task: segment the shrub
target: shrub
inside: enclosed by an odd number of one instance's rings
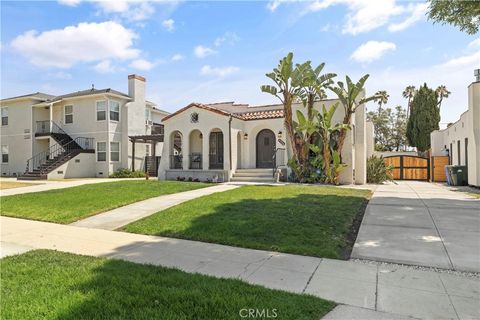
[[[145,177],[145,172],[141,171],[133,171],[127,168],[121,168],[111,175],[110,174],[110,178],[141,178]]]
[[[379,157],[372,155],[367,161],[367,183],[373,183],[377,184],[393,180],[393,166],[388,166],[386,165],[383,157]]]

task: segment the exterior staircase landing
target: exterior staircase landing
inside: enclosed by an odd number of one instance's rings
[[[273,176],[273,168],[268,168],[266,169],[237,169],[233,175],[231,182],[245,182],[272,183],[276,182]]]

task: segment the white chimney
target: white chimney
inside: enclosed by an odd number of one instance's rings
[[[146,100],[145,95],[145,86],[146,80],[144,77],[134,74],[132,74],[128,76],[128,95],[133,98],[133,102],[134,101],[144,102]]]

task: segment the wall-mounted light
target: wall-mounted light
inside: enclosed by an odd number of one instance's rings
[[[247,140],[248,139],[248,135],[246,132],[244,135],[244,140]]]
[[[203,134],[201,132],[199,135],[200,140],[201,139],[203,138]]]
[[[282,131],[279,131],[278,134],[278,138],[281,139],[282,137]]]

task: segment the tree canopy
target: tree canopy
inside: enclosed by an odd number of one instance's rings
[[[479,31],[480,23],[480,1],[464,0],[451,0],[447,1],[443,0],[430,0],[428,17],[436,23],[447,24],[445,23],[451,24],[457,27],[462,31],[471,35],[475,34]]]
[[[412,110],[407,125],[407,138],[410,145],[416,147],[418,151],[424,152],[430,148],[430,133],[435,130],[439,130],[440,115],[440,111],[438,106],[437,95],[434,90],[428,87],[426,83],[420,87],[418,91],[415,95],[411,103]]]

